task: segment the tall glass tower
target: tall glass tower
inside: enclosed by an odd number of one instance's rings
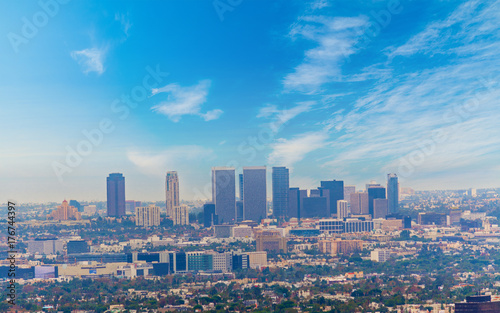
[[[273,214],[275,218],[283,219],[288,217],[289,187],[289,169],[285,167],[272,167],[272,182],[273,204]]]
[[[398,178],[396,174],[392,173],[387,175],[387,190],[388,206],[388,210],[389,214],[397,213],[399,209],[399,187]]]
[[[264,166],[243,167],[243,212],[245,220],[251,220],[260,223],[261,220],[267,217],[266,180],[266,167]]]
[[[120,217],[126,215],[125,196],[125,179],[121,173],[111,173],[107,178],[107,215],[110,217]]]
[[[230,167],[212,167],[212,201],[215,205],[215,213],[218,217],[219,224],[234,224],[236,220],[236,210],[235,177],[235,169]]]

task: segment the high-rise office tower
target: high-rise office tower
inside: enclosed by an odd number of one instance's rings
[[[337,218],[340,219],[348,218],[350,214],[349,209],[348,202],[345,200],[338,200],[337,203],[337,210],[338,208]]]
[[[273,213],[274,217],[282,219],[286,218],[288,214],[289,182],[289,169],[285,167],[272,167],[272,181],[273,203]]]
[[[399,208],[399,186],[398,179],[397,175],[393,173],[394,174],[388,174],[387,177],[387,190],[388,208],[389,214],[392,214],[397,212]]]
[[[212,201],[215,205],[215,213],[218,217],[219,224],[234,224],[236,220],[235,177],[235,169],[228,167],[212,167]]]
[[[243,201],[243,174],[239,174],[238,176],[239,188],[239,200],[242,201]]]
[[[243,211],[245,220],[252,220],[259,223],[263,219],[267,218],[266,177],[266,166],[255,166],[251,167],[243,167]]]
[[[165,191],[166,189],[166,211],[167,217],[172,218],[174,217],[174,208],[180,205],[179,194],[179,181],[178,176],[176,171],[168,171],[166,174]]]
[[[374,199],[386,199],[386,189],[383,187],[379,185],[378,186],[373,184],[368,188],[369,206],[369,213],[373,218],[374,214]]]
[[[351,199],[350,195],[356,192],[356,186],[344,186],[344,200],[346,200],[350,206],[351,203],[350,200]]]
[[[159,207],[152,205],[151,205],[147,207],[136,207],[135,210],[136,226],[149,227],[155,226],[159,226],[160,224],[160,211]]]
[[[110,217],[120,217],[126,215],[125,196],[125,179],[121,173],[111,173],[107,178],[107,215]]]
[[[303,199],[307,197],[307,190],[301,190],[297,187],[292,187],[294,188],[289,188],[289,192],[288,213],[288,217],[292,218],[296,218],[300,219],[302,217],[301,212],[301,211],[303,204]]]
[[[330,215],[335,214],[337,214],[337,201],[339,200],[343,200],[344,198],[344,182],[342,181],[332,180],[334,181],[321,181],[321,187],[329,190]]]
[[[350,198],[351,198],[350,204],[351,210],[351,214],[356,215],[362,215],[369,214],[369,200],[368,193],[364,192],[356,192],[351,194]]]

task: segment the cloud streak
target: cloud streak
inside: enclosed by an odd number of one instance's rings
[[[209,121],[217,119],[222,115],[223,111],[219,109],[210,110],[206,112],[202,112],[201,107],[207,100],[209,89],[211,84],[211,80],[203,80],[194,86],[184,87],[180,86],[179,84],[173,83],[157,89],[152,89],[152,94],[156,95],[164,93],[168,95],[166,100],[157,105],[152,107],[153,111],[166,116],[174,122],[178,122],[184,115],[194,115],[202,117],[205,121]]]
[[[283,84],[286,91],[297,91],[312,94],[317,93],[322,85],[329,82],[342,80],[341,65],[348,56],[356,52],[355,45],[359,39],[363,30],[368,24],[368,20],[365,16],[355,17],[305,16],[300,18],[298,22],[292,26],[289,36],[293,39],[300,38],[316,43],[316,47],[305,51],[304,59],[301,64],[297,65],[292,73],[288,74],[283,80]]]
[[[107,50],[106,48],[99,48],[93,47],[95,48],[90,48],[71,52],[71,57],[78,62],[79,65],[81,66],[84,73],[87,74],[91,72],[95,72],[99,75],[103,74],[105,70],[103,63]]]
[[[174,169],[188,167],[190,162],[200,162],[198,161],[209,159],[214,157],[214,153],[211,149],[195,145],[187,145],[185,146],[172,146],[160,152],[148,152],[134,148],[130,148],[127,152],[127,159],[131,162],[143,173],[156,176],[163,176],[165,169]]]

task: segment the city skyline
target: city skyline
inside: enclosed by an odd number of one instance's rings
[[[259,1],[246,1],[222,13],[209,1],[195,5],[179,1],[140,3],[125,1],[118,3],[96,2],[90,11],[83,2],[58,2],[57,12],[45,13],[48,9],[36,2],[17,6],[6,6],[1,12],[5,35],[0,42],[2,75],[0,82],[3,104],[0,113],[7,118],[0,136],[1,191],[18,202],[58,202],[65,198],[104,200],[103,179],[110,172],[122,172],[127,178],[127,194],[131,199],[160,200],[164,197],[164,172],[175,168],[183,178],[179,185],[185,199],[195,199],[199,194],[210,195],[204,188],[211,182],[210,168],[215,165],[240,167],[248,165],[285,166],[290,169],[290,185],[311,188],[323,179],[341,178],[350,185],[360,186],[371,179],[384,183],[386,173],[396,173],[401,184],[419,190],[485,188],[499,188],[500,133],[497,100],[500,94],[497,14],[500,10],[498,2],[476,2],[353,1],[343,5],[327,1],[278,1],[271,4]],[[49,18],[41,24],[32,20],[43,13]]]
[[[458,313],[482,311],[500,312],[500,0],[348,0],[205,0],[98,1],[40,0],[0,2],[0,115],[2,119],[0,137],[0,209],[5,230],[0,251],[0,277],[5,291],[0,312],[332,312],[405,312]]]

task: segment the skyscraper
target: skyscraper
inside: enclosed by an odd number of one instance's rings
[[[399,187],[398,178],[396,174],[388,174],[387,177],[388,177],[387,184],[387,190],[388,208],[389,214],[392,214],[397,212],[399,208]]]
[[[383,187],[379,185],[375,185],[371,184],[371,185],[368,189],[368,193],[369,201],[368,206],[369,204],[369,213],[373,218],[374,214],[374,199],[386,199],[386,189]]]
[[[107,215],[110,217],[120,217],[126,215],[125,206],[125,179],[121,173],[111,173],[107,178]]]
[[[329,190],[330,215],[335,214],[337,214],[337,201],[339,200],[343,200],[344,198],[344,182],[342,181],[332,180],[334,181],[321,181],[321,187]]]
[[[179,205],[179,183],[178,176],[176,171],[168,171],[166,174],[166,181],[165,185],[166,195],[166,211],[167,217],[172,218],[174,217],[174,208]]]
[[[282,218],[288,217],[288,213],[289,173],[289,169],[285,167],[272,167],[272,181],[273,203],[273,214],[275,218]]]
[[[236,220],[236,215],[235,174],[235,169],[228,167],[212,167],[212,201],[215,205],[215,213],[218,217],[219,224],[234,224]]]
[[[255,166],[251,167],[243,167],[243,205],[244,219],[259,222],[267,217],[266,180],[266,166]]]

